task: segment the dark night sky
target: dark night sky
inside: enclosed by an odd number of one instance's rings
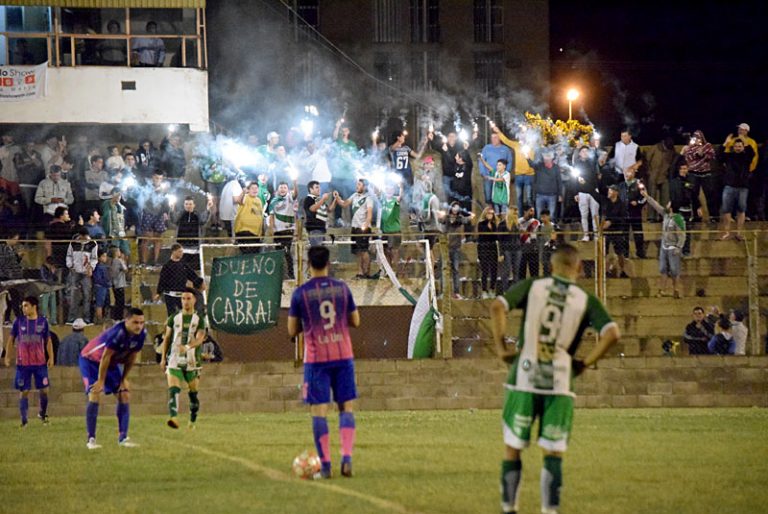
[[[768,2],[731,2],[719,1],[679,2],[675,0],[634,3],[580,2],[553,0],[550,4],[551,50],[553,90],[551,105],[555,115],[567,116],[567,103],[562,100],[562,90],[573,83],[584,90],[584,107],[591,120],[604,131],[606,144],[615,141],[623,121],[622,111],[632,114],[637,120],[638,142],[648,144],[660,137],[664,125],[688,132],[700,127],[712,142],[721,142],[734,125],[744,121],[751,125],[753,135],[759,142],[768,138],[768,102],[766,98],[768,79]],[[617,91],[621,91],[627,95],[623,108]]]

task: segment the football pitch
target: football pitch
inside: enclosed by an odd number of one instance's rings
[[[292,477],[290,467],[294,455],[313,447],[309,414],[255,414],[206,416],[203,410],[196,431],[168,429],[159,416],[133,416],[130,435],[142,447],[133,449],[117,447],[113,402],[103,404],[97,438],[104,448],[89,452],[85,447],[84,418],[53,418],[47,427],[34,418],[23,431],[14,419],[0,422],[0,512],[153,512],[189,514],[193,512],[334,512],[365,513],[412,512],[469,513],[499,512],[499,473],[502,448],[499,411],[480,410],[359,413],[353,479],[339,477],[337,416],[329,416],[335,477],[327,481],[304,481]],[[756,513],[768,510],[768,443],[766,439],[768,409],[695,409],[577,410],[569,449],[564,459],[563,513]],[[536,446],[525,453],[520,513],[539,513],[539,477],[541,453]]]

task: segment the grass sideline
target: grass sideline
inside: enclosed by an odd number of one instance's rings
[[[499,511],[499,472],[502,446],[499,411],[358,412],[358,438],[353,479],[336,478],[320,482],[301,481],[290,476],[290,460],[303,449],[312,448],[310,415],[284,414],[202,415],[196,431],[168,429],[159,416],[133,416],[130,436],[142,445],[139,449],[117,448],[114,404],[108,400],[102,408],[98,438],[104,449],[89,452],[85,447],[84,418],[53,418],[47,427],[34,418],[26,429],[18,429],[16,420],[0,421],[0,512],[26,512],[52,509],[58,512],[265,512],[425,512],[462,513]],[[564,462],[563,513],[764,513],[768,500],[765,428],[768,424],[768,409],[609,409],[577,410],[573,437]],[[539,476],[541,453],[536,446],[525,453],[521,513],[539,513]],[[338,443],[337,416],[329,417],[335,472],[338,477]]]

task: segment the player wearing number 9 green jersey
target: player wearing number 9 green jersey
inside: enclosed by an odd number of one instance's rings
[[[562,454],[566,451],[573,415],[573,378],[598,360],[620,337],[618,326],[612,320],[599,300],[574,283],[581,270],[581,262],[574,246],[562,245],[552,256],[553,276],[522,281],[494,301],[491,306],[494,343],[500,358],[511,365],[506,387],[503,415],[503,430],[505,446],[505,458],[502,463],[501,484],[503,512],[516,512],[519,486],[522,474],[520,452],[529,445],[532,424],[536,418],[540,418],[538,444],[544,449],[544,461],[541,475],[542,513],[558,513],[562,480]],[[524,315],[516,348],[507,348],[504,339],[507,327],[507,311],[522,307]],[[587,326],[592,326],[600,335],[598,344],[582,362],[573,358]]]

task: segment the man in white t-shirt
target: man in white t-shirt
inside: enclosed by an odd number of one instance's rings
[[[340,197],[338,191],[334,191],[334,197],[341,207],[351,207],[351,220],[353,243],[352,253],[358,255],[359,267],[359,273],[355,278],[378,278],[378,276],[370,276],[370,256],[368,252],[369,241],[372,230],[373,208],[373,200],[367,189],[367,180],[360,178],[356,184],[356,192],[346,200]]]
[[[222,190],[219,206],[219,218],[223,225],[225,230],[232,236],[234,236],[233,229],[233,224],[237,211],[237,199],[243,194],[243,189],[238,179],[235,177],[226,183]]]

